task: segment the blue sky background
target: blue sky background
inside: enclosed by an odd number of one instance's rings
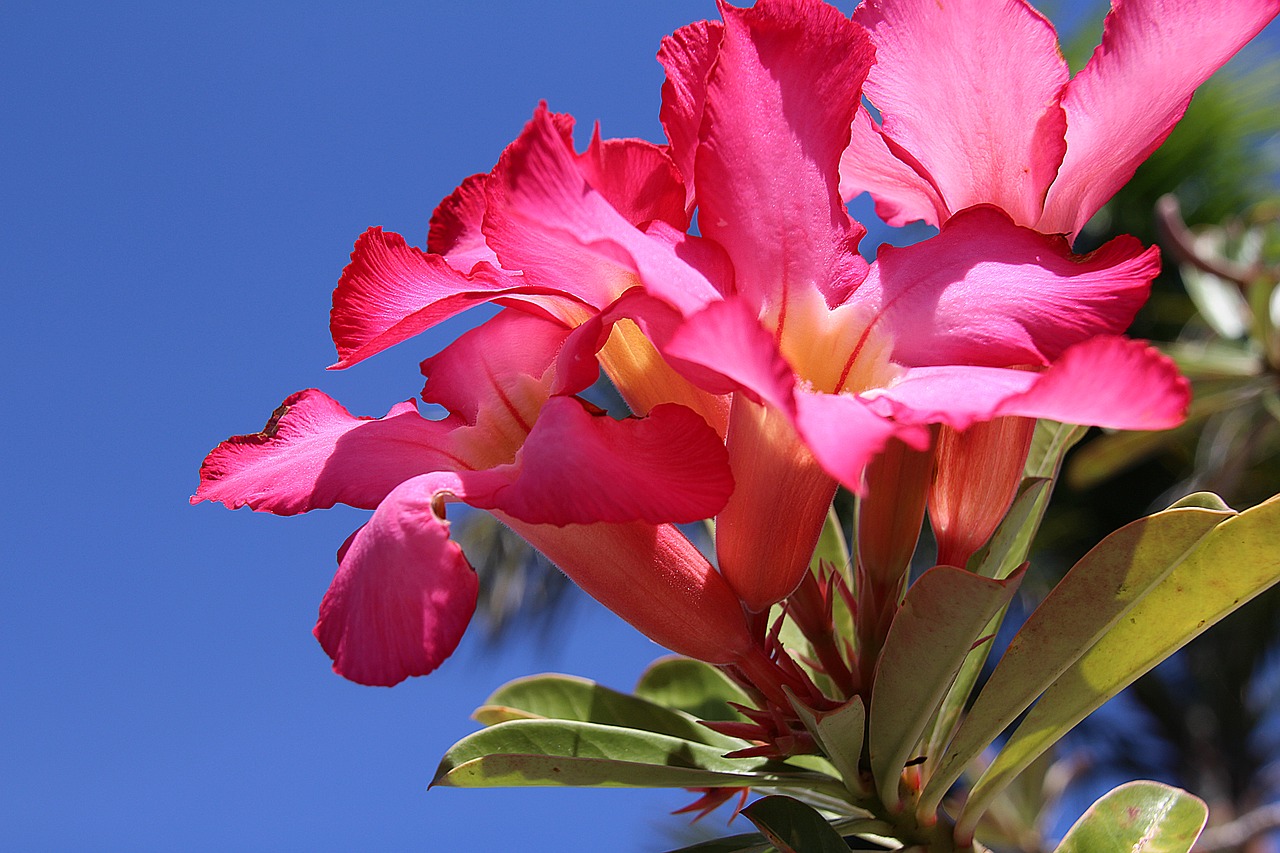
[[[3,421],[4,547],[0,575],[0,847],[27,850],[662,850],[662,815],[690,800],[683,792],[424,790],[444,749],[474,728],[468,713],[504,680],[538,671],[567,670],[626,689],[660,650],[587,601],[575,604],[554,648],[526,638],[487,653],[476,630],[438,674],[388,690],[357,687],[332,674],[310,632],[340,544],[364,515],[344,508],[288,519],[187,504],[202,457],[223,437],[258,430],[281,399],[301,387],[321,387],[359,414],[378,414],[420,390],[418,363],[467,326],[456,322],[345,372],[324,371],[335,358],[327,329],[330,294],[358,234],[380,224],[422,245],[431,209],[465,176],[489,169],[541,100],[578,117],[584,134],[598,118],[606,135],[660,139],[658,41],[682,23],[715,14],[711,1],[592,2],[228,3],[10,3],[0,8],[1,207],[6,349]]]

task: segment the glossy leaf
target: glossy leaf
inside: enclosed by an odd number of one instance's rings
[[[781,853],[848,853],[850,848],[841,836],[821,814],[811,807],[793,798],[782,796],[769,796],[756,801],[742,811]]]
[[[882,801],[892,809],[899,804],[899,778],[912,752],[981,633],[993,616],[1008,603],[1022,575],[1021,571],[1005,581],[986,579],[952,566],[935,566],[924,573],[909,589],[891,625],[877,665],[869,715],[868,748],[873,777]]]
[[[700,720],[717,721],[740,721],[744,719],[729,703],[751,705],[751,698],[727,676],[717,668],[703,662],[683,657],[667,657],[654,662],[643,673],[634,691],[634,695],[663,706],[685,712]]]
[[[501,687],[472,715],[482,724],[491,725],[516,719],[555,719],[597,723],[658,733],[715,746],[725,751],[740,749],[747,745],[744,741],[718,734],[701,725],[691,715],[662,706],[650,701],[613,690],[586,679],[566,675],[548,674],[517,679]]]
[[[969,764],[1065,670],[1076,662],[1142,598],[1167,576],[1218,524],[1233,516],[1231,512],[1178,507],[1134,522],[1111,534],[1081,559],[1026,621],[978,696],[922,796],[922,803],[933,807]]]
[[[1040,419],[1036,426],[1024,471],[1025,477],[1040,478],[1056,478],[1064,455],[1073,446],[1086,434],[1088,427]]]
[[[990,541],[970,559],[968,568],[978,575],[1000,579],[1005,578],[1025,562],[1049,501],[1054,481],[1048,478],[1037,477],[1024,479],[1009,511]],[[960,721],[961,716],[990,652],[991,644],[984,643],[971,650],[927,730],[924,744],[925,754],[931,758],[926,767],[936,766]],[[981,634],[995,636],[1002,624],[1007,608],[1002,608],[988,623]]]
[[[1280,495],[1222,522],[1141,599],[1049,687],[975,785],[958,826],[968,831],[1007,782],[1088,714],[1216,622],[1280,580],[1280,550],[1276,546],[1276,531],[1280,529]],[[1181,509],[1171,513],[1212,512],[1203,510]]]
[[[843,705],[830,711],[816,711],[793,697],[792,705],[797,715],[841,776],[850,792],[858,796],[868,794],[861,781],[860,762],[865,740],[866,714],[864,703],[860,697],[856,697]]]
[[[1207,806],[1202,800],[1182,790],[1152,781],[1136,781],[1119,786],[1096,801],[1072,827],[1056,849],[1054,853],[1098,853],[1102,851],[1123,851],[1127,853],[1188,853],[1201,833],[1208,816]]]
[[[771,853],[777,849],[767,837],[760,833],[746,833],[703,842],[668,852],[672,853]],[[829,826],[842,836],[856,835],[879,841],[888,838],[885,834],[892,831],[892,827],[879,820],[860,818],[843,818],[831,822]],[[846,845],[842,852],[850,849]]]
[[[741,787],[764,784],[781,785],[789,781],[804,785],[809,774],[792,775],[765,771],[767,760],[761,758],[729,759],[716,747],[659,734],[590,723],[553,720],[517,720],[501,723],[472,734],[455,744],[442,760],[432,784],[462,787],[545,786],[669,787]]]

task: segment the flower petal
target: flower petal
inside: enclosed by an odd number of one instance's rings
[[[232,510],[243,506],[280,515],[289,515],[343,503],[362,508],[375,508],[395,486],[414,475],[458,466],[450,451],[450,425],[421,418],[412,400],[395,406],[383,419],[353,417],[342,405],[318,390],[304,390],[287,398],[260,433],[230,437],[211,452],[202,466],[200,486],[190,502],[219,501]]]
[[[667,74],[663,85],[660,119],[669,140],[672,157],[683,176],[688,191],[687,204],[691,210],[694,203],[694,160],[701,129],[706,96],[707,80],[716,58],[723,33],[723,25],[719,22],[701,21],[677,29],[673,34],[662,39],[658,57]]]
[[[849,394],[833,394],[802,392],[796,395],[798,429],[809,448],[825,470],[847,488],[857,493],[863,493],[865,471],[872,458],[883,449],[888,440],[895,437],[917,450],[927,449],[930,439],[928,430],[913,425],[896,423],[872,410],[862,399]]]
[[[422,396],[425,401],[441,405],[470,424],[476,424],[483,410],[494,408],[507,412],[511,418],[523,424],[523,432],[527,433],[547,396],[550,378],[545,375],[555,360],[571,330],[559,323],[513,309],[506,309],[476,328],[461,335],[440,352],[421,363],[422,372],[427,378]]]
[[[913,157],[896,144],[887,140],[866,109],[860,107],[852,121],[850,145],[842,155],[840,165],[840,194],[847,202],[863,192],[869,192],[875,201],[877,215],[889,225],[899,227],[921,220],[935,227],[947,218],[949,213],[936,187],[922,173],[927,175],[924,169],[915,164]]]
[[[678,169],[667,152],[662,147],[641,139],[601,139],[597,123],[587,150],[576,157],[578,167],[590,186],[602,195],[625,220],[639,227],[656,219],[682,231],[689,226],[690,217],[685,208],[685,190]]]
[[[643,419],[616,420],[601,412],[592,412],[577,398],[557,397],[548,401],[512,466],[472,476],[498,478],[492,490],[480,497],[473,492],[468,502],[474,506],[498,510],[528,523],[561,525],[635,521],[688,523],[712,517],[724,506],[734,488],[727,453],[717,433],[690,409],[670,403],[657,406]]]
[[[402,236],[373,227],[360,236],[334,293],[330,327],[339,358],[333,367],[343,369],[422,332],[432,326],[471,307],[502,297],[573,303],[574,298],[555,289],[539,289],[520,278],[481,262],[469,273],[458,272],[445,258],[408,246]],[[540,300],[526,294],[542,294]]]
[[[1000,367],[1049,364],[1069,346],[1094,335],[1122,333],[1147,297],[1150,281],[1159,272],[1159,253],[1154,247],[1145,251],[1134,237],[1118,237],[1087,256],[1072,255],[1065,240],[1013,225],[1001,210],[982,205],[953,216],[935,237],[907,248],[883,247],[866,281],[854,295],[880,313],[878,332],[889,331],[894,337],[893,359],[903,365],[977,364]]]
[[[1084,69],[1069,83],[1063,103],[1067,116],[1067,153],[1047,199],[1040,230],[1077,234],[1090,217],[1133,175],[1137,167],[1164,141],[1184,112],[1194,91],[1280,12],[1280,1],[1264,0],[1116,0],[1104,24],[1103,40]]]
[[[605,195],[588,181],[573,151],[545,106],[541,106],[516,142],[508,147],[487,183],[488,209],[484,226],[486,238],[506,269],[520,269],[526,282],[553,291],[567,293],[595,311],[604,307],[642,280],[673,305],[696,308],[719,294],[706,278],[679,259],[669,242],[650,238],[619,212]],[[661,165],[667,180],[678,186],[675,167],[665,158]],[[586,318],[581,312],[573,324]]]
[[[441,255],[450,266],[462,273],[470,273],[478,263],[487,263],[496,268],[501,268],[497,258],[485,242],[481,228],[486,206],[484,187],[489,175],[481,173],[465,179],[455,191],[438,205],[431,218],[427,243],[428,253]]]
[[[1107,336],[1086,341],[1069,349],[1044,372],[978,367],[951,366],[918,368],[908,371],[900,381],[876,395],[870,406],[880,413],[905,423],[942,423],[960,431],[977,422],[1005,415],[1046,418],[1063,422],[1123,429],[1165,429],[1183,422],[1190,396],[1189,385],[1169,359],[1141,341]]]
[[[1070,74],[1051,24],[1022,0],[948,0],[867,0],[854,14],[854,19],[871,30],[878,58],[866,81],[866,94],[881,113],[884,135],[913,155],[940,192],[947,209],[953,213],[979,203],[993,203],[1005,209],[1020,225],[1035,225],[1045,194],[1063,157],[1066,121],[1058,100]]]
[[[334,662],[334,671],[359,684],[390,687],[409,677],[431,673],[455,650],[474,612],[478,591],[477,577],[457,544],[448,538],[448,524],[442,516],[445,495],[461,496],[465,490],[455,474],[437,473],[413,478],[396,487],[378,507],[369,523],[356,532],[340,552],[338,572],[323,600],[314,634]]]
[[[854,248],[863,231],[848,216],[837,190],[840,155],[848,145],[850,124],[859,103],[860,86],[874,55],[865,32],[830,7],[815,0],[763,0],[745,11],[720,3],[726,27],[708,84],[701,143],[696,156],[695,175],[701,233],[724,246],[734,262],[737,290],[756,308],[779,308],[787,303],[789,290],[819,288],[834,305],[866,274]]]

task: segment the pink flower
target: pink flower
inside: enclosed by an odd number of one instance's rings
[[[914,247],[884,249],[870,268],[855,251],[864,230],[848,216],[839,193],[838,170],[874,51],[864,30],[817,0],[762,0],[749,11],[721,5],[724,22],[687,26],[665,42],[659,56],[667,70],[662,117],[704,239],[722,249],[728,264],[704,265],[706,281],[654,276],[639,261],[629,266],[646,291],[628,293],[577,331],[565,349],[590,353],[620,317],[638,323],[679,372],[710,393],[733,395],[727,443],[737,488],[716,524],[720,569],[749,608],[760,612],[789,593],[802,576],[837,482],[861,491],[867,464],[892,436],[920,448],[929,442],[924,426],[939,423],[957,429],[1008,414],[1132,428],[1160,428],[1182,420],[1188,390],[1169,361],[1144,345],[1116,337],[1130,322],[1158,268],[1158,256],[1129,237],[1115,240],[1089,256],[1073,256],[1065,240],[1018,226],[996,207],[978,206],[948,220],[935,238]],[[547,168],[528,177],[548,202],[536,226],[545,241],[576,244],[626,260],[624,227],[582,234],[586,218],[570,173]],[[542,149],[553,148],[545,121],[539,134]]]
[[[867,0],[852,16],[870,31],[878,56],[863,90],[883,119],[878,126],[866,109],[858,109],[852,125],[852,141],[841,162],[841,194],[846,200],[866,190],[876,200],[878,214],[892,225],[920,219],[936,226],[974,204],[996,204],[1018,224],[1073,237],[1169,134],[1186,109],[1194,90],[1280,12],[1278,0],[1114,0],[1101,43],[1084,69],[1071,79],[1052,25],[1023,0]]]
[[[445,406],[451,414],[441,422],[424,419],[410,400],[379,419],[356,418],[320,391],[302,391],[285,401],[262,432],[226,440],[206,458],[194,503],[204,499],[286,515],[343,503],[376,511],[339,551],[339,569],[322,605],[315,633],[340,674],[363,684],[388,685],[434,670],[456,647],[476,606],[477,580],[459,547],[449,539],[443,504],[454,499],[494,512],[597,598],[654,640],[681,653],[719,664],[741,662],[752,643],[739,602],[722,579],[671,522],[691,522],[715,514],[732,490],[721,439],[695,413],[675,404],[656,405],[646,418],[616,421],[575,398],[551,395],[553,364],[569,330],[557,322],[509,310],[463,336],[422,366],[427,378],[423,399]]]
[[[979,205],[947,220],[938,236],[916,247],[884,249],[869,267],[855,251],[863,229],[848,216],[840,196],[839,169],[875,51],[865,30],[818,0],[763,0],[748,11],[721,4],[724,23],[703,22],[682,29],[665,41],[659,57],[668,71],[661,116],[671,144],[664,148],[634,140],[594,140],[585,155],[573,151],[569,120],[541,109],[488,175],[472,177],[436,211],[426,253],[376,229],[362,237],[336,294],[332,329],[344,367],[477,302],[494,300],[574,326],[557,371],[557,391],[572,394],[591,384],[601,364],[638,414],[664,401],[685,404],[725,436],[736,489],[716,521],[720,570],[749,609],[761,612],[790,592],[802,576],[837,482],[861,491],[866,465],[892,436],[922,448],[934,422],[959,429],[1010,414],[1132,428],[1160,428],[1180,421],[1188,397],[1171,363],[1144,345],[1120,339],[1158,270],[1158,256],[1129,237],[1115,240],[1088,256],[1073,256],[1065,240],[1016,225],[1000,208]],[[700,237],[687,232],[696,208]]]

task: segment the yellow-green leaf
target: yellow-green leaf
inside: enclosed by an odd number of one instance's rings
[[[1205,824],[1209,810],[1203,801],[1185,791],[1152,781],[1136,781],[1117,787],[1096,801],[1072,827],[1056,849],[1056,853],[1188,853],[1192,849]]]
[[[1144,596],[1048,688],[976,784],[961,816],[959,827],[970,830],[988,804],[1007,782],[1088,714],[1216,622],[1280,580],[1280,495],[1222,522]],[[1198,512],[1191,508],[1171,512]]]

